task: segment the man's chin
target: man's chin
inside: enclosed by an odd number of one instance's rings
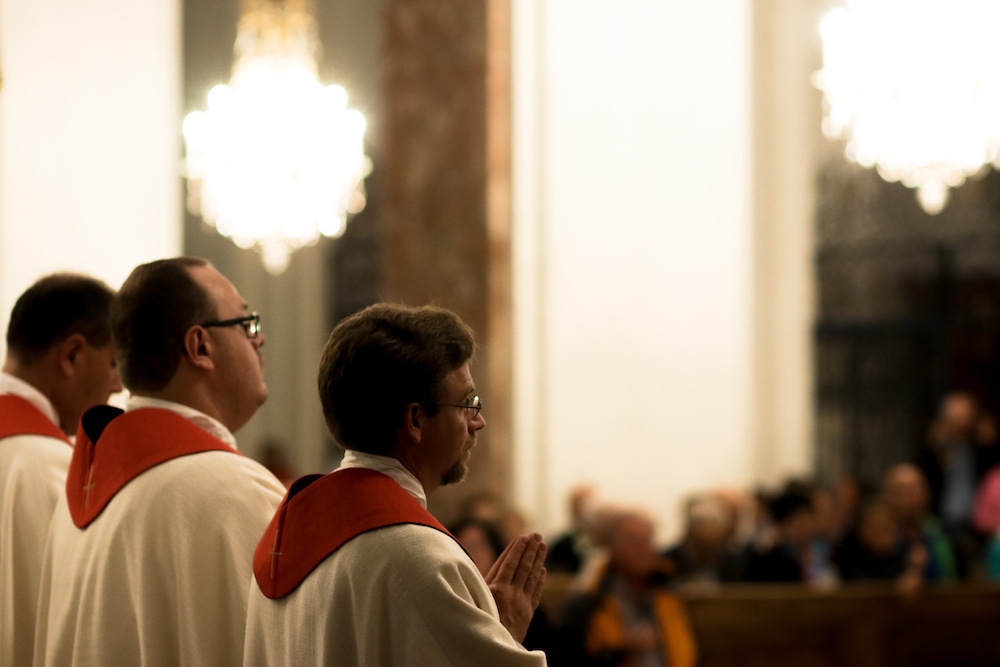
[[[465,479],[468,473],[468,465],[466,460],[461,460],[445,472],[442,478],[442,486],[454,484],[461,482]]]

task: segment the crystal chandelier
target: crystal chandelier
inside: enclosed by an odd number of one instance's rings
[[[885,180],[916,188],[919,203],[929,214],[939,213],[947,202],[949,188],[961,186],[966,178],[988,168],[991,161],[1000,169],[1000,77],[997,73],[996,32],[1000,22],[1000,0],[849,0],[847,8],[835,9],[822,21],[823,69],[814,75],[814,84],[824,92],[823,132],[829,139],[847,138],[846,156],[863,167],[875,167]]]
[[[208,94],[208,110],[189,113],[182,126],[187,149],[184,171],[188,181],[188,208],[242,248],[258,247],[267,271],[278,275],[286,269],[291,251],[316,242],[321,235],[336,237],[343,233],[347,215],[361,210],[365,204],[363,180],[372,167],[363,150],[365,120],[358,111],[347,109],[347,93],[339,86],[324,87],[318,80],[315,54],[319,46],[316,23],[305,0],[244,0],[235,47],[236,58],[229,86],[217,85]]]

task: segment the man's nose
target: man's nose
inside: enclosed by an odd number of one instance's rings
[[[266,340],[266,335],[261,332],[254,338],[250,339],[256,349],[261,348],[265,344]]]

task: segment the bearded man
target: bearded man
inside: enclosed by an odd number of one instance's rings
[[[455,539],[426,511],[426,498],[440,486],[462,481],[477,432],[486,426],[468,365],[475,348],[472,332],[454,313],[437,307],[410,308],[379,303],[346,319],[334,329],[324,350],[319,375],[319,390],[326,421],[337,442],[347,450],[341,467],[328,475],[303,477],[292,486],[256,550],[247,624],[245,666],[327,665],[368,667],[462,665],[544,666],[545,654],[527,651],[520,645],[541,595],[545,577],[543,565],[547,548],[538,534],[515,538],[485,577]]]

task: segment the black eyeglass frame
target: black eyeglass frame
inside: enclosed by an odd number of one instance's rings
[[[211,321],[202,323],[199,325],[206,328],[213,327],[226,327],[238,325],[242,326],[248,339],[254,339],[259,335],[261,330],[260,317],[257,312],[253,312],[246,316],[227,320]]]
[[[473,417],[474,418],[479,415],[483,408],[483,404],[479,397],[480,396],[474,396],[473,401],[471,405],[457,404],[449,404],[439,403],[440,406],[456,407],[474,410]]]

